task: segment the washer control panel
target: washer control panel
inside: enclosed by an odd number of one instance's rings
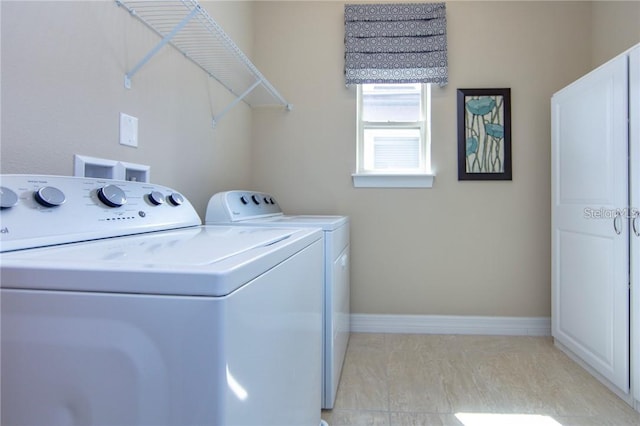
[[[194,208],[184,196],[169,188],[148,183],[77,177],[34,175],[0,175],[0,252],[82,241],[200,225],[201,221]]]
[[[228,191],[218,193],[211,197],[208,204],[205,221],[207,224],[226,223],[274,216],[283,215],[282,210],[274,198],[271,194],[249,191]]]

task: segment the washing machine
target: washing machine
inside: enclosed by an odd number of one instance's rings
[[[214,194],[209,201],[205,218],[205,224],[232,224],[238,226],[265,227],[317,227],[323,231],[324,241],[323,279],[324,283],[323,310],[323,364],[322,387],[322,409],[333,409],[350,333],[350,300],[349,249],[350,245],[349,218],[345,216],[317,215],[285,215],[274,197],[266,193],[250,191],[227,191]]]
[[[1,425],[113,425],[316,426],[320,424],[320,403],[322,331],[322,278],[323,236],[321,230],[266,227],[204,226],[189,201],[173,189],[155,184],[57,176],[0,175],[0,311]]]

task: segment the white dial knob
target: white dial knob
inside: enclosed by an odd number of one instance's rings
[[[98,198],[106,205],[110,207],[120,207],[127,202],[126,196],[123,190],[117,186],[113,185],[107,185],[97,191]]]
[[[148,198],[151,203],[155,205],[160,205],[164,203],[165,201],[164,196],[161,192],[157,191],[152,191],[152,192],[148,194]]]
[[[48,207],[56,207],[62,205],[66,200],[64,193],[60,190],[54,187],[47,186],[39,189],[34,193],[34,197],[37,202],[43,206]]]
[[[5,209],[3,208],[8,208],[12,207],[16,205],[18,201],[18,197],[16,193],[12,190],[8,188],[4,187],[0,187],[0,208]]]
[[[184,203],[184,199],[181,194],[177,193],[172,193],[168,198],[172,205],[173,204],[174,206],[178,206]]]

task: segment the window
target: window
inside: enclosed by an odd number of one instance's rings
[[[357,89],[357,172],[354,176],[354,186],[401,186],[420,187],[431,186],[432,179],[430,162],[429,125],[430,84],[412,83],[400,84],[358,84]]]

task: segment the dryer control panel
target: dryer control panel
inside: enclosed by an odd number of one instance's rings
[[[147,183],[80,177],[34,175],[0,175],[0,252],[82,241],[200,225],[201,221],[192,205],[179,193],[167,187]]]
[[[218,193],[211,197],[208,204],[205,221],[206,224],[228,223],[260,218],[265,218],[274,216],[283,215],[282,210],[274,198],[271,194],[251,191],[228,191]]]

